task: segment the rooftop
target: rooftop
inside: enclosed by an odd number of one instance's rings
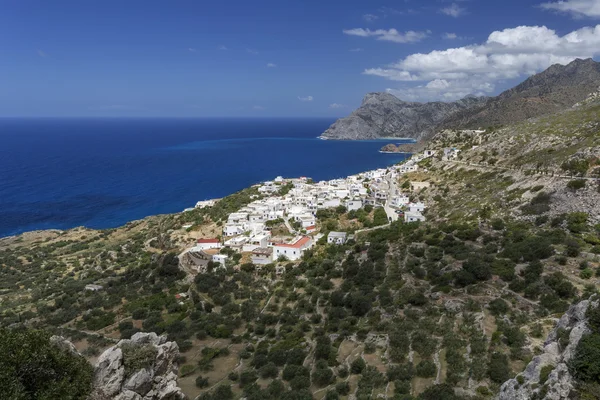
[[[277,244],[274,246],[279,247],[299,248],[301,247],[310,241],[310,237],[306,236],[303,236],[297,240],[293,243],[289,244]]]

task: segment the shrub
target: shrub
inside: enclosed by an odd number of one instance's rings
[[[435,376],[437,372],[437,368],[436,366],[432,361],[428,360],[424,360],[418,363],[416,367],[416,375],[420,377],[427,378]]]
[[[585,279],[590,279],[593,275],[594,273],[592,269],[586,268],[580,272],[580,278]]]
[[[541,385],[545,384],[546,380],[547,381],[549,374],[553,371],[554,367],[551,365],[546,365],[540,370],[539,383]]]
[[[336,392],[341,395],[344,396],[348,395],[350,392],[350,386],[348,382],[339,382],[341,383],[337,383],[335,387]]]
[[[5,399],[85,399],[91,390],[93,370],[91,366],[85,359],[74,354],[58,345],[51,343],[49,333],[33,330],[0,329],[0,394],[0,398]]]
[[[567,188],[569,188],[571,190],[576,191],[586,187],[586,180],[582,179],[575,179],[577,180],[572,180],[567,183]]]
[[[201,376],[199,376],[195,379],[195,383],[196,387],[200,388],[204,388],[209,386],[209,382],[208,379]]]
[[[575,355],[569,364],[569,368],[572,375],[585,382],[600,382],[600,334],[596,333],[592,333],[584,336],[580,341],[577,347]]]
[[[122,354],[123,352],[123,362],[126,376],[131,374],[136,371],[149,367],[154,363],[157,355],[157,349],[152,345],[141,345],[129,343],[121,346]]]
[[[365,361],[361,358],[358,358],[352,362],[351,367],[350,369],[353,374],[359,374],[362,372],[366,365]]]
[[[496,352],[494,352],[491,356],[488,368],[488,374],[491,380],[496,383],[500,384],[504,382],[509,379],[511,371],[508,362],[508,358],[506,355]]]
[[[510,308],[507,302],[500,298],[496,298],[498,299],[495,299],[489,303],[489,307],[490,311],[493,315],[498,316],[506,314],[508,312]]]

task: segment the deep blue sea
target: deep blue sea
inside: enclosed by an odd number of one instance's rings
[[[286,177],[308,176],[316,180],[331,179],[396,163],[405,157],[401,154],[382,154],[377,151],[388,141],[324,141],[316,138],[334,121],[330,119],[0,119],[0,237],[37,229],[66,229],[82,225],[93,228],[106,228],[119,226],[129,221],[155,214],[177,212],[194,205],[198,200],[222,197],[261,181],[272,179],[279,175]]]

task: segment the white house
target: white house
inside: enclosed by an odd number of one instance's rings
[[[435,155],[436,153],[436,151],[434,150],[425,150],[423,154],[426,157],[431,157]]]
[[[290,243],[284,244],[277,244],[273,246],[273,261],[277,260],[281,256],[285,256],[289,260],[293,261],[297,260],[301,258],[305,250],[312,247],[313,243],[311,238],[307,236],[302,236],[294,238]]]
[[[398,196],[393,196],[390,200],[390,204],[392,207],[399,208],[406,205],[410,203],[410,200],[408,196],[404,195],[396,195]]]
[[[249,240],[249,238],[245,236],[239,236],[228,240],[224,242],[225,247],[231,248],[232,249],[238,252],[242,252],[243,247]]]
[[[304,228],[307,234],[308,234],[312,233],[316,231],[316,226],[314,225],[310,225],[312,226],[308,226]]]
[[[248,213],[246,212],[240,212],[236,213],[233,213],[228,216],[228,223],[236,224],[240,224],[244,222],[248,221]]]
[[[272,248],[264,247],[260,247],[253,250],[251,258],[252,263],[258,265],[264,265],[268,264],[272,262],[272,258],[273,250]]]
[[[347,233],[345,232],[329,232],[327,240],[328,244],[333,244],[340,245],[345,243],[347,238]]]
[[[199,250],[203,250],[216,248],[220,248],[222,247],[221,242],[217,239],[209,239],[201,238],[203,239],[198,239],[195,247]]]
[[[349,200],[345,202],[345,206],[348,211],[359,210],[362,206],[362,200]]]
[[[408,204],[409,211],[412,212],[417,213],[422,213],[425,209],[426,208],[425,204],[421,202],[416,202],[418,203],[412,203]]]
[[[235,236],[240,235],[245,232],[244,231],[244,227],[240,224],[228,223],[223,226],[223,236],[229,237],[230,236]]]
[[[248,242],[244,243],[242,251],[245,252],[250,252],[257,248],[266,247],[268,246],[271,235],[270,232],[261,232],[261,233],[251,236]]]
[[[405,222],[409,222],[408,223],[412,222],[425,221],[425,217],[420,213],[418,212],[406,212],[404,215]]]

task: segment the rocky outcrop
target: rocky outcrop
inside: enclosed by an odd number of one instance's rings
[[[408,144],[401,144],[397,145],[393,144],[388,144],[382,147],[379,151],[386,153],[412,153],[416,152],[424,146],[420,143]]]
[[[534,357],[523,372],[515,378],[509,380],[502,384],[497,400],[528,400],[535,397],[540,399],[553,400],[568,399],[575,386],[574,379],[569,372],[568,366],[582,337],[589,332],[585,313],[590,305],[597,306],[598,300],[593,301],[585,300],[573,306],[562,316],[554,330],[550,334],[545,343],[543,353]],[[540,374],[544,368],[550,366],[552,369],[547,376],[545,383],[540,383]],[[568,332],[569,338],[568,343],[565,347],[561,347],[560,332]]]
[[[407,102],[403,101],[388,93],[370,93],[365,96],[361,106],[349,116],[338,120],[323,133],[321,138],[342,140],[375,139],[389,137],[421,139],[430,136],[441,122],[453,114],[466,109],[480,105],[485,102],[487,98],[469,97],[452,103],[438,102],[425,103]]]
[[[129,339],[119,341],[116,345],[106,350],[99,358],[95,366],[94,379],[94,390],[89,400],[106,400],[110,399],[125,400],[183,400],[185,396],[177,385],[177,377],[178,367],[176,361],[179,355],[178,345],[174,342],[168,342],[165,336],[158,336],[154,333],[137,333]]]

